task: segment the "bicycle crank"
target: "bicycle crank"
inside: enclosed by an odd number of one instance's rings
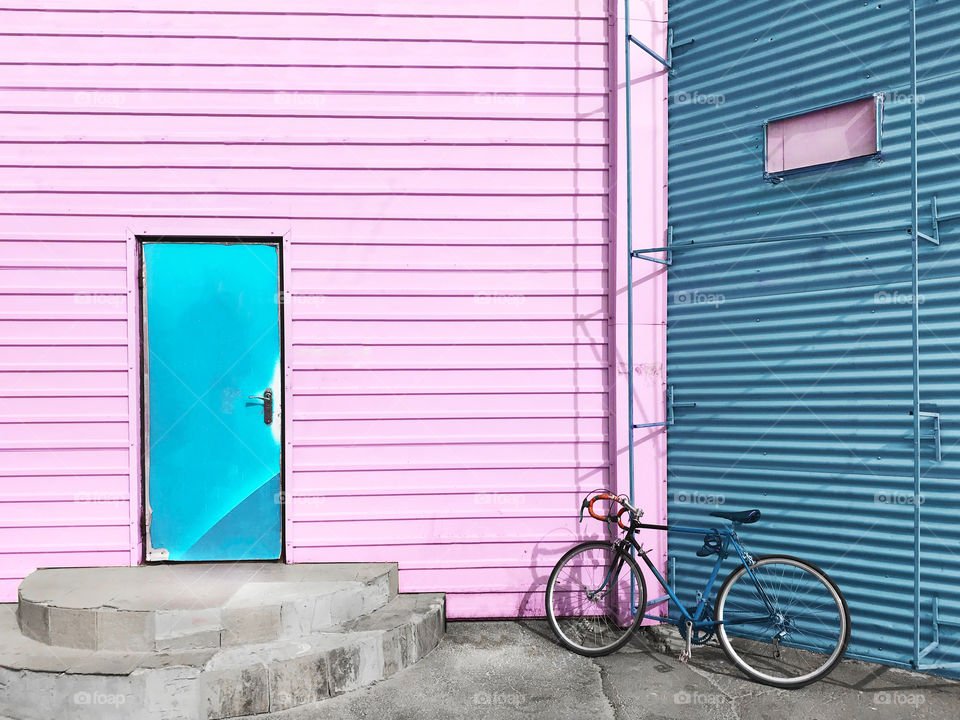
[[[694,627],[690,641],[692,645],[699,646],[707,644],[715,636],[715,626],[711,624],[705,627]],[[714,619],[714,608],[712,602],[707,601],[704,608],[701,619],[704,622],[712,623]],[[686,639],[686,629],[677,626],[682,638]]]
[[[678,658],[681,663],[686,663],[692,658],[692,647],[691,647],[694,628],[694,624],[690,621],[686,621],[685,626],[685,645]]]

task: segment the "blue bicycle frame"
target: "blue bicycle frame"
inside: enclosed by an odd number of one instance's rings
[[[693,629],[714,628],[721,623],[712,618],[705,619],[704,614],[723,561],[729,556],[730,549],[733,548],[757,589],[770,615],[759,617],[737,618],[736,623],[746,623],[767,619],[777,612],[752,570],[753,558],[741,545],[733,525],[719,528],[647,524],[634,521],[626,537],[617,543],[622,549],[626,546],[632,547],[641,558],[667,594],[648,601],[645,610],[672,600],[679,611],[680,615],[660,614],[643,613],[644,618],[672,623],[682,630],[690,622]],[[635,532],[640,529],[667,530],[686,534],[710,536],[716,534],[722,541],[713,568],[703,590],[698,593],[697,602],[692,611],[682,602],[671,585],[657,569],[635,538]],[[634,613],[639,612],[639,608],[634,608]]]

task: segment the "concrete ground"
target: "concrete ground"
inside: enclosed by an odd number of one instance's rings
[[[800,690],[788,691],[756,685],[738,673],[715,644],[696,649],[689,665],[677,660],[680,644],[669,634],[643,630],[627,649],[597,660],[577,656],[558,646],[545,622],[450,622],[441,646],[416,665],[372,687],[326,701],[317,706],[270,715],[271,720],[344,720],[358,718],[428,720],[435,719],[572,720],[613,720],[693,718],[735,720],[835,720],[922,718],[955,720],[960,714],[960,682],[854,661],[844,661],[826,679]]]

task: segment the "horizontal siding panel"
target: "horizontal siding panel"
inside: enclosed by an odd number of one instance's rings
[[[103,367],[122,368],[128,364],[128,349],[126,345],[118,346],[99,346],[91,343],[83,346],[41,345],[7,345],[0,342],[0,370],[24,368],[51,369],[57,369],[67,367],[99,368]]]
[[[242,194],[193,188],[159,194],[133,190],[74,192],[52,189],[19,193],[7,192],[0,199],[0,214],[28,214],[32,213],[67,215],[74,213],[124,217],[195,213],[202,216],[269,217],[280,219],[299,217],[369,217],[377,215],[387,218],[469,218],[488,217],[526,221],[544,219],[605,218],[605,196],[559,196],[461,195],[442,193],[427,195],[388,193],[321,195],[310,193],[285,194],[270,189]],[[90,287],[116,286],[125,280],[126,269],[82,268],[83,278]],[[51,268],[44,280],[50,283],[65,283],[65,273]],[[9,270],[0,267],[0,282],[14,283]],[[260,202],[252,202],[250,198],[261,198]]]
[[[56,568],[69,567],[95,567],[125,565],[129,563],[129,541],[123,541],[123,548],[109,547],[102,543],[95,543],[91,546],[78,543],[63,542],[59,544],[48,542],[39,547],[18,549],[12,546],[0,545],[0,559],[5,573],[9,573],[12,578],[22,578],[39,568],[48,567]],[[14,590],[11,601],[15,601],[17,596],[14,585]]]
[[[3,502],[45,502],[52,501],[100,503],[121,500],[129,501],[130,483],[129,474],[125,471],[112,474],[92,474],[79,467],[64,467],[57,470],[57,474],[40,475],[36,474],[18,476],[14,474],[4,474],[2,480],[4,487]]]
[[[69,532],[45,527],[0,527],[0,547],[6,553],[35,552],[39,550],[57,550],[60,546],[73,545],[80,547],[115,549],[129,547],[130,531],[129,522],[114,525],[85,526],[78,523],[69,528]],[[62,536],[70,540],[55,541],[56,536]]]
[[[68,340],[72,339],[89,341],[94,338],[100,341],[112,341],[121,342],[126,340],[128,328],[126,319],[120,320],[101,320],[96,318],[63,320],[56,319],[44,320],[34,318],[0,319],[0,337],[6,343],[27,343],[48,341],[58,339]],[[74,299],[80,297],[75,295],[70,297]]]
[[[268,20],[260,15],[223,13],[158,14],[154,13],[81,13],[33,11],[15,12],[0,9],[0,24],[8,34],[65,36],[70,35],[168,37],[205,39],[242,37],[258,38],[332,40],[352,39],[445,41],[452,40],[479,42],[556,42],[563,37],[567,42],[588,43],[606,43],[607,19],[548,18],[446,17],[381,15],[374,21],[363,15],[339,15],[334,22],[325,15],[270,15]]]
[[[267,8],[256,0],[212,0],[200,8],[188,0],[170,0],[154,1],[146,8],[140,0],[111,0],[92,6],[89,0],[45,0],[42,4],[24,1],[15,10],[27,12],[31,11],[95,13],[110,12],[118,14],[134,13],[154,16],[162,14],[186,14],[192,16],[200,12],[214,15],[235,14],[254,15],[266,21],[273,15],[312,16],[361,15],[377,17],[387,15],[405,16],[434,15],[474,17],[479,16],[502,17],[561,17],[606,18],[605,0],[462,0],[454,6],[443,0],[326,0],[321,8],[311,0],[284,0]]]
[[[315,338],[317,342],[332,344],[361,342],[395,344],[447,344],[453,338],[459,343],[491,344],[529,342],[554,344],[595,343],[605,338],[606,320],[593,318],[574,320],[493,320],[479,321],[461,320],[439,321],[372,321],[300,320],[293,323],[295,332],[304,333],[296,338]]]
[[[598,289],[595,295],[583,297],[527,296],[504,294],[477,294],[473,296],[434,296],[428,297],[380,296],[362,302],[357,296],[305,296],[293,297],[288,305],[302,319],[322,320],[327,319],[372,319],[423,320],[454,318],[462,321],[494,319],[562,319],[574,317],[593,317],[602,318],[607,316],[607,302]]]
[[[477,543],[459,545],[437,544],[402,545],[397,547],[370,545],[359,545],[353,548],[338,548],[337,556],[344,562],[356,562],[367,556],[381,558],[381,562],[398,562],[404,577],[412,571],[471,569],[530,569],[532,564],[547,568],[547,576],[554,563],[567,551],[576,539],[602,539],[595,529],[583,525],[582,534],[546,538],[534,545],[506,541]],[[301,552],[324,553],[324,548],[305,548]],[[445,586],[457,586],[448,581]]]
[[[105,499],[95,501],[85,500],[83,494],[78,492],[72,500],[50,501],[41,502],[33,501],[16,501],[9,498],[0,503],[0,528],[8,529],[33,525],[61,529],[68,531],[73,525],[91,527],[128,524],[130,515],[129,502],[127,498],[109,500]]]
[[[47,44],[40,44],[31,36],[7,35],[4,40],[5,55],[9,62],[79,64],[149,63],[175,66],[203,64],[242,66],[246,65],[339,66],[349,65],[382,67],[386,69],[405,66],[422,67],[485,67],[606,68],[608,47],[603,43],[587,44],[574,41],[533,43],[511,42],[474,43],[468,39],[444,42],[442,52],[429,42],[394,39],[388,42],[361,39],[328,41],[265,38],[251,39],[220,37],[207,42],[185,43],[179,38],[153,37],[149,43],[138,37],[56,37],[57,53],[52,55]],[[447,3],[448,10],[458,7]]]
[[[494,296],[498,294],[521,295],[527,290],[553,290],[565,286],[601,288],[605,286],[607,275],[606,269],[582,270],[571,267],[564,269],[557,268],[538,270],[524,268],[495,270],[463,268],[459,270],[381,269],[368,270],[357,268],[348,271],[330,270],[296,270],[292,272],[290,290],[296,293],[304,293],[312,289],[330,291],[361,288],[373,286],[381,290],[388,289],[398,292],[430,288],[434,290],[457,288],[461,291],[467,289],[477,295]]]
[[[24,322],[30,320],[41,324],[40,333],[30,335],[33,340],[45,338],[67,345],[93,341],[103,344],[126,344],[126,338],[111,330],[102,335],[97,334],[97,328],[80,325],[78,334],[57,334],[47,327],[45,333],[43,325],[50,322],[77,321],[87,322],[98,321],[117,321],[117,331],[126,329],[127,303],[127,290],[106,290],[99,292],[71,292],[69,288],[49,288],[33,288],[31,292],[9,288],[0,289],[0,321]],[[17,341],[18,334],[12,332],[10,336],[4,335],[0,342]]]
[[[349,136],[355,142],[431,142],[540,143],[605,143],[608,131],[607,121],[602,119],[569,119],[546,121],[534,119],[474,118],[423,116],[414,119],[401,117],[266,115],[250,117],[235,115],[198,115],[186,117],[180,123],[171,123],[169,116],[128,114],[98,110],[72,113],[66,128],[61,114],[8,113],[4,115],[5,134],[23,140],[38,141],[77,140],[145,140],[183,142],[217,141],[222,142],[256,142],[266,135],[300,143],[334,142]]]
[[[582,241],[593,243],[606,237],[608,223],[606,219],[542,219],[529,223],[499,218],[464,218],[434,219],[414,218],[394,219],[381,217],[352,219],[334,218],[296,218],[296,232],[290,232],[291,245],[296,237],[313,244],[325,241],[387,244],[416,242],[426,244],[442,244],[465,242],[497,245],[507,241],[521,241],[540,244],[557,242]],[[175,214],[154,212],[145,219],[130,218],[131,230],[145,234],[156,233],[159,224],[167,235],[200,237],[205,236],[273,237],[284,235],[283,227],[275,217],[261,218],[226,218],[183,213]],[[26,215],[18,213],[5,213],[2,225],[6,233],[18,236],[25,234],[63,232],[63,213],[47,215]],[[107,221],[108,230],[104,230],[104,218],[89,214],[75,213],[70,215],[70,225],[78,237],[98,232],[101,240],[105,231],[115,238],[122,235],[111,219]]]
[[[602,417],[609,414],[606,392],[538,394],[457,393],[440,395],[411,395],[371,396],[301,395],[295,391],[287,401],[288,412],[294,420],[324,419],[333,420],[392,418],[442,418],[575,417]],[[12,399],[7,405],[14,407]]]
[[[130,91],[140,88],[146,91],[177,89],[215,91],[229,89],[233,92],[378,92],[388,95],[396,92],[449,93],[472,95],[492,93],[526,94],[565,93],[605,95],[606,70],[575,68],[447,68],[395,67],[386,72],[380,68],[354,67],[233,67],[120,65],[74,66],[66,76],[60,67],[37,65],[0,65],[0,85],[8,89],[27,88],[73,89],[111,92],[115,90]]]
[[[518,270],[524,268],[591,268],[602,267],[606,261],[608,249],[605,244],[557,245],[542,247],[537,245],[511,244],[491,245],[449,245],[445,246],[415,245],[384,247],[372,245],[324,244],[305,245],[299,248],[293,266],[293,270],[338,268],[355,269],[418,269],[425,268],[474,270],[493,267],[508,270]],[[582,288],[558,285],[565,295],[575,294]]]
[[[568,367],[523,369],[501,367],[477,367],[470,369],[442,370],[438,368],[406,370],[373,370],[361,368],[354,370],[301,370],[294,374],[294,386],[298,392],[327,389],[343,391],[363,388],[366,392],[389,389],[396,392],[454,392],[468,386],[475,391],[507,391],[514,389],[534,392],[558,389],[599,390],[605,388],[607,371],[603,369],[576,369],[568,363]]]
[[[12,423],[0,424],[0,443],[4,446],[30,444],[46,444],[52,448],[59,445],[76,443],[93,444],[102,443],[109,446],[127,443],[129,434],[128,421],[125,416],[121,421],[112,421],[100,420],[93,422],[86,420],[71,422],[48,422]]]
[[[435,538],[434,545],[454,545],[465,543],[502,542],[504,537],[509,537],[518,544],[538,542],[552,537],[573,540],[579,537],[579,525],[575,513],[571,513],[565,518],[539,517],[529,517],[525,519],[522,530],[518,530],[516,521],[508,518],[493,518],[481,523],[466,523],[456,517],[439,520],[396,520],[380,518],[373,522],[351,521],[315,522],[295,523],[303,546],[336,546],[344,544],[345,539],[362,536],[367,544],[394,545],[420,545],[424,537]]]
[[[114,369],[97,371],[64,369],[35,372],[21,370],[15,371],[0,371],[0,397],[15,396],[32,396],[36,394],[55,396],[64,395],[76,395],[88,397],[97,397],[104,393],[112,395],[125,395],[128,391],[128,377],[126,372]]]
[[[0,179],[5,189],[23,191],[51,188],[64,191],[86,190],[91,187],[136,190],[160,193],[181,191],[184,185],[221,192],[268,192],[285,193],[296,192],[319,195],[353,193],[388,194],[402,188],[404,192],[444,195],[454,187],[459,194],[529,195],[556,194],[568,196],[604,194],[607,183],[607,173],[601,170],[569,171],[545,171],[501,170],[482,172],[475,170],[443,171],[434,169],[406,171],[374,170],[273,170],[258,168],[256,172],[242,173],[231,168],[186,170],[176,166],[176,159],[168,156],[168,166],[145,173],[141,170],[75,168],[73,172],[63,167],[44,169],[30,168],[0,169]],[[116,249],[105,243],[98,256],[110,259],[111,251],[126,250],[122,245]],[[19,249],[0,246],[0,259]],[[98,257],[93,254],[83,260],[88,262]],[[64,254],[73,248],[63,247]]]
[[[451,442],[490,442],[495,439],[511,439],[517,442],[526,442],[568,437],[587,440],[604,437],[608,429],[608,420],[604,418],[535,418],[401,419],[380,419],[367,420],[293,420],[292,428],[298,444],[330,444],[347,441],[363,444],[373,439],[376,444],[410,440],[411,444],[422,444],[427,438],[442,437]]]
[[[21,265],[34,265],[48,263],[54,263],[72,266],[87,265],[126,267],[126,243],[120,239],[116,239],[111,242],[93,243],[78,241],[45,242],[41,240],[8,240],[0,241],[0,263],[11,262]],[[40,184],[32,187],[44,186]]]
[[[191,144],[139,141],[111,144],[92,141],[60,142],[53,144],[16,140],[0,136],[0,166],[22,168],[62,168],[69,171],[104,169],[152,171],[174,167],[188,173],[191,169],[257,172],[270,169],[360,171],[370,180],[379,171],[394,169],[423,170],[445,169],[492,170],[604,170],[610,165],[607,150],[603,144],[580,144],[574,139],[568,143],[491,144],[480,141],[457,145],[437,143],[363,145],[349,140],[324,144],[298,143],[222,143],[215,139]],[[19,94],[8,96],[15,101]],[[462,107],[462,99],[457,99],[458,106]]]
[[[64,417],[77,419],[82,417],[118,419],[127,420],[129,408],[127,399],[122,397],[73,398],[67,397],[5,397],[0,405],[0,422],[54,421]]]
[[[603,464],[589,466],[570,463],[566,467],[547,462],[538,467],[530,463],[521,462],[512,464],[502,462],[500,467],[431,467],[422,462],[418,468],[405,469],[398,467],[382,470],[294,470],[287,488],[289,497],[321,497],[354,496],[358,487],[363,487],[370,495],[415,495],[423,497],[444,496],[442,501],[447,504],[445,495],[462,493],[465,489],[485,493],[513,493],[521,489],[531,493],[576,491],[583,494],[596,487],[604,487],[609,477],[609,467]]]
[[[398,445],[381,444],[375,439],[367,438],[363,444],[337,445],[333,444],[313,445],[298,442],[294,459],[298,466],[306,469],[355,467],[362,468],[369,464],[372,456],[378,464],[388,466],[430,466],[424,460],[429,457],[432,462],[443,463],[455,462],[463,467],[478,463],[481,467],[499,464],[522,464],[538,466],[542,464],[572,462],[598,464],[608,462],[607,442],[601,437],[581,441],[574,437],[566,436],[552,442],[514,441],[506,437],[492,438],[488,441],[451,442],[444,438],[431,438],[424,442],[419,438],[403,438]],[[29,466],[34,458],[26,457],[21,460],[23,466]],[[107,451],[93,451],[102,453],[104,458],[110,457]],[[383,443],[389,443],[391,439],[385,438]],[[71,451],[62,451],[63,456]]]
[[[489,493],[481,485],[475,485],[473,493],[468,486],[460,488],[461,494],[445,496],[446,503],[431,506],[425,505],[423,495],[367,495],[365,501],[371,507],[389,509],[386,515],[391,521],[408,520],[442,520],[446,518],[473,520],[528,518],[534,514],[540,517],[568,517],[572,514],[578,514],[582,498],[576,490],[560,493],[533,493],[521,488],[512,493]],[[356,499],[345,496],[299,495],[287,499],[290,514],[294,522],[333,522],[356,520]],[[375,511],[373,521],[379,523],[382,514]]]
[[[440,345],[430,349],[431,362],[435,367],[450,368],[494,365],[498,363],[517,367],[527,365],[538,367],[553,365],[567,361],[578,367],[607,366],[607,345],[512,345]],[[295,345],[288,355],[289,360],[295,368],[332,369],[358,367],[373,369],[423,368],[424,347],[420,346],[371,346],[321,345],[314,346]]]

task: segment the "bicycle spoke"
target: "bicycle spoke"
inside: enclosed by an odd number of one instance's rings
[[[734,574],[722,591],[723,598],[718,598],[718,617],[723,623],[719,631],[721,643],[734,662],[759,679],[782,686],[803,683],[830,669],[845,647],[849,629],[842,600],[831,585],[800,561],[773,558],[759,560],[748,573],[745,569]]]
[[[638,579],[634,563],[626,562],[613,545],[605,543],[591,543],[576,549],[574,554],[564,559],[552,573],[547,595],[548,616],[562,641],[576,651],[588,654],[602,653],[613,647],[630,634],[638,621],[631,607],[631,584],[637,583]]]

